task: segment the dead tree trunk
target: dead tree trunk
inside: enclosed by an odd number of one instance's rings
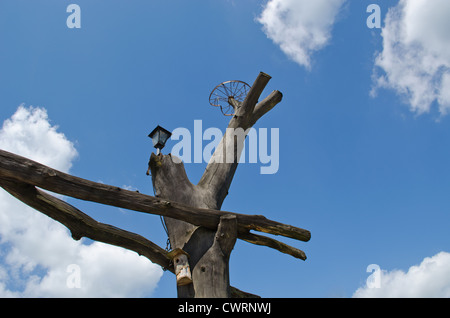
[[[236,218],[222,216],[217,231],[208,229],[168,217],[164,218],[168,230],[170,243],[172,248],[180,248],[189,254],[189,264],[192,272],[193,284],[178,286],[178,297],[186,298],[197,297],[230,297],[230,289],[228,263],[231,251],[237,238],[237,229]],[[164,156],[157,156],[152,154],[150,163],[153,181],[157,197],[171,200],[195,207],[218,209],[216,204],[208,205],[208,192],[190,182],[186,175],[183,163],[174,163],[170,155]]]
[[[186,266],[190,266],[191,275],[183,278],[183,282],[178,288],[178,297],[255,297],[230,286],[229,271],[229,258],[237,238],[241,239],[253,244],[266,246],[305,261],[306,256],[303,251],[268,237],[250,233],[251,230],[283,236],[307,242],[311,236],[310,232],[304,229],[267,219],[263,216],[219,211],[226,196],[238,164],[238,160],[245,138],[234,138],[233,129],[241,129],[245,135],[258,119],[282,100],[281,92],[275,91],[262,101],[256,103],[270,77],[262,72],[256,80],[243,103],[235,104],[236,112],[230,121],[228,128],[212,157],[199,183],[194,186],[188,179],[183,164],[170,155],[152,154],[149,166],[152,172],[152,180],[157,198],[148,195],[94,182],[61,172],[31,160],[0,149],[0,186],[18,199],[66,226],[76,240],[86,237],[134,251],[176,274],[183,273]],[[105,224],[98,222],[71,205],[38,188],[79,199],[151,214],[156,214],[164,217],[173,251],[169,253],[149,240],[139,235]]]
[[[194,186],[189,180],[185,171],[184,165],[170,155],[158,155],[152,154],[149,164],[152,174],[152,180],[156,196],[199,208],[204,208],[220,210],[235,173],[244,143],[244,138],[238,138],[233,133],[237,130],[242,130],[244,137],[257,120],[281,101],[282,95],[279,91],[275,91],[262,101],[258,103],[259,98],[270,79],[269,75],[260,73],[251,88],[244,102],[237,105],[235,115],[231,118],[224,136],[215,151],[199,183]],[[216,231],[171,218],[165,217],[166,224],[172,248],[180,248],[189,254],[189,263],[192,273],[193,284],[178,286],[178,297],[230,297],[229,266],[229,258],[237,237],[236,219],[232,217],[222,218]]]

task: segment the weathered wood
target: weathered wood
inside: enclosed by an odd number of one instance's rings
[[[241,106],[235,116],[243,118],[239,121],[245,121],[254,114],[253,112],[257,102],[264,89],[272,77],[263,72],[260,72],[252,86],[249,91],[246,97]]]
[[[21,201],[67,227],[76,241],[84,237],[89,238],[93,240],[120,247],[133,251],[147,258],[152,262],[173,273],[175,273],[174,267],[168,252],[147,239],[137,234],[123,230],[113,226],[96,221],[86,214],[69,204],[55,197],[28,184],[15,181],[10,181],[2,179],[1,186],[12,195]],[[245,292],[231,286],[231,296],[234,298],[257,298],[260,296]]]
[[[219,225],[211,245],[196,263],[193,271],[194,289],[196,298],[227,298],[231,297],[229,270],[229,263],[230,255],[236,241],[237,235],[236,217],[232,215],[226,215],[221,217]],[[209,233],[204,232],[207,237]],[[193,247],[188,245],[191,250]]]
[[[258,100],[271,77],[261,72],[256,79],[243,103],[235,103],[230,99],[236,111],[229,123],[225,133],[215,150],[198,184],[194,185],[190,182],[186,174],[183,163],[169,155],[152,155],[149,163],[152,173],[152,180],[156,196],[175,201],[194,207],[208,209],[210,215],[216,214],[215,210],[220,210],[228,191],[237,168],[245,137],[257,120],[282,100],[282,93],[275,91],[258,104]],[[230,230],[215,230],[209,227],[191,221],[185,222],[165,217],[170,241],[173,247],[182,248],[191,255],[190,263],[193,270],[193,284],[178,289],[178,297],[229,297],[231,293],[229,287],[228,258],[234,244],[234,240],[229,240],[229,248],[220,249],[220,235],[226,235]],[[253,230],[285,236],[306,241],[310,239],[310,232],[268,220],[264,217],[254,215],[249,218],[242,215],[234,214],[236,221],[236,236],[252,243],[268,246],[302,259],[306,258],[303,252],[278,241],[249,233]]]
[[[263,100],[256,105],[254,109],[253,114],[250,119],[250,126],[253,126],[259,118],[260,118],[274,107],[280,102],[281,102],[283,96],[281,92],[280,92],[276,90],[270,94]]]
[[[224,254],[227,250],[221,252],[218,237],[219,230],[227,223],[227,215],[222,215],[219,219],[218,227],[210,228],[191,222],[187,223],[170,217],[164,217],[172,248],[180,248],[190,254],[189,262],[192,272],[193,284],[181,286],[177,286],[178,296],[183,298],[202,297],[231,297],[231,292],[229,287],[228,266],[229,255]],[[158,155],[152,154],[150,161],[152,180],[156,196],[161,197],[197,207],[208,208],[211,203],[203,190],[190,182],[185,172],[183,163],[178,160],[174,160],[170,155]],[[234,240],[229,242],[234,246]],[[234,221],[237,217],[233,215]],[[214,284],[210,285],[213,280]]]
[[[290,246],[282,242],[280,242],[271,238],[251,233],[241,234],[240,239],[241,239],[249,243],[266,246],[277,250],[283,253],[288,254],[294,257],[302,260],[306,260],[306,255],[303,251],[296,248]]]
[[[231,298],[261,298],[260,296],[246,292],[240,290],[234,287],[231,287]]]
[[[306,260],[306,255],[302,251],[270,238],[250,233],[251,230],[280,235],[307,242],[311,236],[310,231],[270,220],[262,216],[219,211],[227,194],[236,170],[246,134],[259,118],[269,111],[282,100],[282,94],[276,90],[260,102],[257,101],[270,79],[270,75],[260,72],[244,101],[240,103],[233,101],[236,112],[229,122],[227,130],[211,158],[199,183],[195,186],[189,181],[182,163],[171,156],[157,155],[152,154],[147,173],[152,170],[152,180],[156,197],[142,194],[72,176],[50,168],[31,160],[0,150],[0,185],[24,202],[66,225],[71,231],[74,238],[78,239],[84,236],[137,251],[151,260],[173,271],[167,252],[140,236],[97,222],[70,205],[34,187],[38,187],[54,192],[80,199],[137,211],[164,216],[172,248],[184,249],[190,256],[189,260],[185,257],[178,259],[184,267],[179,267],[179,273],[186,269],[188,263],[192,273],[192,284],[178,284],[178,297],[206,297],[255,296],[241,291],[229,285],[229,258],[237,238],[259,245],[264,245],[301,259]],[[235,132],[240,130],[241,134],[236,136]]]
[[[239,161],[240,154],[244,145],[244,138],[237,140],[229,137],[230,132],[236,131],[237,129],[241,129],[245,132],[243,138],[248,133],[248,129],[252,127],[257,121],[261,117],[281,101],[282,95],[280,92],[276,91],[271,94],[261,102],[257,103],[260,96],[271,78],[270,76],[262,72],[260,72],[245,99],[238,109],[237,113],[232,117],[223,136],[211,158],[198,184],[198,186],[209,192],[215,205],[214,209],[219,209],[228,193],[229,188],[237,168]],[[232,158],[228,159],[227,155],[232,154]]]
[[[236,216],[238,224],[238,233],[247,233],[251,230],[259,231],[288,237],[299,240],[306,241],[310,240],[310,232],[306,230],[267,219],[263,216],[257,215],[249,215],[216,210],[208,208],[197,208],[169,200],[151,196],[109,185],[94,182],[67,174],[56,170],[26,158],[5,151],[0,149],[0,179],[7,179],[30,184],[46,190],[80,199],[156,215],[160,215],[188,222],[197,226],[202,226],[216,231],[221,215],[232,214]],[[182,183],[177,183],[180,188]]]
[[[33,186],[22,182],[14,181],[8,181],[3,179],[0,184],[5,190],[18,199],[30,206],[64,225],[70,230],[72,237],[76,240],[86,237],[101,242],[125,248],[136,252],[140,255],[147,257],[152,262],[172,271],[172,267],[166,251],[147,239],[137,234],[120,229],[116,227],[98,222],[92,218],[71,205],[43,191],[37,189]]]
[[[192,276],[188,259],[189,257],[188,253],[179,248],[176,248],[168,253],[168,257],[172,260],[172,264],[173,264],[176,277],[177,286],[182,286],[187,285],[192,283]]]

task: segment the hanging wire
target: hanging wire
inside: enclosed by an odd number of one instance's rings
[[[165,223],[163,216],[160,216],[161,222],[164,229],[168,238],[167,237],[166,246],[166,251],[170,251],[172,249],[171,246],[169,235],[166,224]]]
[[[165,250],[168,251],[170,251],[172,249],[171,244],[167,227],[164,219],[163,216],[160,215],[161,224],[162,224],[164,230],[165,230],[167,237],[166,246]],[[157,197],[156,192],[156,190],[154,186],[153,181],[152,184],[153,190],[155,197]],[[152,177],[151,173],[150,176]]]

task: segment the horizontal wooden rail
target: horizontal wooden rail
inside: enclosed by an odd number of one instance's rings
[[[238,225],[238,238],[242,234],[248,234],[250,230],[288,237],[294,239],[304,241],[310,240],[311,235],[308,230],[270,220],[260,215],[251,215],[191,207],[175,202],[151,196],[109,185],[94,182],[67,174],[51,168],[34,161],[0,149],[0,185],[1,179],[14,180],[32,185],[53,192],[79,199],[113,206],[126,209],[178,219],[199,226],[203,226],[210,229],[216,229],[220,221],[220,217],[226,214],[232,214],[236,216]]]

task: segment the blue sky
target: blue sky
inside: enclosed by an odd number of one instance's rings
[[[304,262],[270,249],[238,241],[231,257],[231,283],[240,289],[266,297],[352,297],[359,288],[359,296],[405,295],[401,285],[418,292],[412,296],[449,297],[450,207],[450,122],[447,113],[450,106],[450,40],[448,33],[450,6],[445,0],[375,1],[323,0],[314,2],[299,0],[134,1],[114,0],[109,1],[1,0],[0,8],[0,118],[5,124],[0,135],[1,148],[19,151],[25,147],[30,157],[37,153],[47,159],[58,158],[53,166],[85,178],[153,194],[150,177],[145,175],[148,159],[153,149],[148,133],[158,124],[170,130],[183,127],[193,131],[195,120],[202,120],[203,127],[217,127],[225,131],[229,119],[208,103],[209,94],[216,85],[227,80],[241,80],[251,84],[261,70],[272,76],[263,96],[278,88],[283,94],[283,101],[256,123],[255,128],[280,128],[279,171],[270,175],[259,174],[260,164],[244,164],[239,166],[222,210],[252,214],[262,214],[271,219],[311,230],[312,239],[307,243],[278,238],[305,251],[309,258]],[[26,238],[17,234],[9,211],[15,202],[0,209],[4,224],[0,229],[0,291],[2,296],[75,296],[57,284],[57,277],[65,283],[65,263],[49,262],[27,253]],[[69,257],[72,263],[80,263],[85,296],[107,296],[88,284],[88,280],[102,284],[124,268],[109,268],[122,254],[85,240],[75,246],[67,240],[67,244],[81,253]],[[165,248],[166,236],[158,217],[67,199],[97,220],[137,232]],[[137,295],[130,292],[118,296],[176,297],[174,276],[140,262],[135,277],[125,276],[110,288],[118,288],[125,281],[136,284]],[[381,288],[368,288],[366,267],[376,263],[383,271]],[[371,4],[379,4],[382,29],[368,29],[366,8]],[[81,9],[81,28],[68,28],[66,7],[75,2]],[[197,183],[207,164],[185,164],[192,183]],[[111,257],[79,259],[90,246],[92,251],[106,249]],[[154,274],[148,276],[148,285],[139,285],[146,270]],[[163,152],[167,153],[176,141],[169,141]],[[27,132],[19,137],[13,126]],[[97,267],[97,274],[92,273],[87,267]],[[52,255],[50,248],[41,255]],[[431,289],[423,295],[424,285]]]

